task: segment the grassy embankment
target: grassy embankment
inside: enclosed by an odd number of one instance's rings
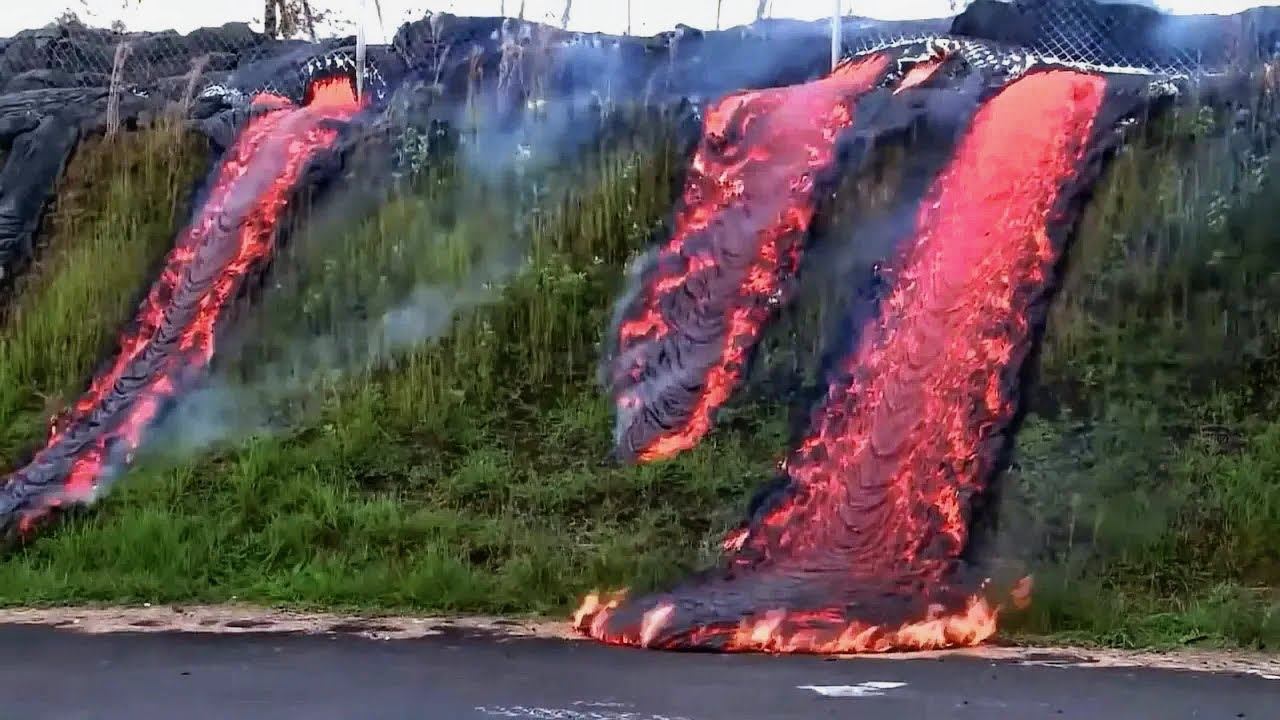
[[[370,319],[401,306],[414,287],[447,290],[503,265],[502,249],[518,247],[528,259],[491,302],[460,308],[445,330],[369,370],[316,377],[306,394],[282,393],[267,402],[281,431],[231,439],[194,458],[150,457],[95,512],[74,519],[0,563],[0,604],[249,600],[297,604],[494,612],[559,612],[592,586],[652,586],[709,560],[719,531],[737,517],[750,490],[768,477],[785,443],[785,407],[763,401],[765,384],[730,408],[723,424],[702,447],[673,462],[626,470],[605,465],[612,418],[593,380],[595,355],[627,259],[644,246],[667,213],[678,161],[668,139],[638,138],[634,145],[601,152],[531,197],[476,181],[469,172],[436,168],[356,227],[310,231],[292,244],[245,324],[235,356],[217,371],[232,405],[279,385],[263,366],[293,376],[320,365],[308,337],[326,336],[337,353],[364,345]],[[1248,202],[1196,204],[1196,184],[1214,187],[1238,162],[1189,163],[1182,126],[1125,156],[1109,177],[1076,246],[1066,289],[1056,301],[1044,357],[1043,390],[1019,438],[1018,464],[1007,479],[1001,531],[1039,577],[1037,603],[1009,629],[1119,645],[1215,642],[1274,646],[1280,635],[1280,426],[1274,425],[1275,318],[1280,300],[1269,222],[1280,188],[1259,181]],[[6,451],[40,435],[41,394],[62,398],[92,365],[112,318],[86,320],[82,307],[107,307],[95,298],[138,292],[147,255],[126,255],[108,218],[137,222],[139,242],[164,244],[169,228],[154,220],[155,197],[178,185],[147,186],[125,169],[125,151],[103,148],[108,207],[56,246],[97,260],[54,267],[55,253],[19,299],[32,320],[6,323],[0,373],[38,380],[39,392],[6,403]],[[831,309],[810,304],[777,327],[759,377],[813,366],[814,332]],[[81,277],[84,266],[132,275]],[[54,349],[82,346],[78,361]],[[114,244],[89,248],[94,237],[115,237]]]
[[[304,398],[308,420],[288,432],[252,438],[181,464],[162,457],[130,474],[96,514],[69,523],[0,565],[0,595],[5,603],[101,600],[239,599],[494,611],[555,611],[590,586],[635,580],[655,583],[687,568],[690,537],[707,544],[733,518],[740,496],[766,476],[774,451],[742,433],[728,433],[675,464],[639,469],[605,468],[610,410],[592,383],[595,345],[606,322],[625,258],[644,245],[670,202],[674,155],[647,146],[601,153],[572,176],[575,187],[564,197],[553,185],[532,199],[436,170],[359,226],[295,241],[252,317],[241,357],[288,366],[311,362],[290,344],[310,334],[344,337],[354,316],[378,317],[420,286],[449,288],[491,264],[485,249],[524,247],[530,264],[506,285],[500,302],[461,316],[443,341],[424,343],[389,366],[336,381],[320,379]],[[219,376],[257,388],[253,361],[224,364]]]
[[[1150,149],[1121,156],[1086,221],[1050,321],[1040,378],[1042,385],[1018,440],[1017,467],[1009,474],[1003,516],[1010,545],[1033,538],[1039,577],[1037,602],[1018,627],[1119,645],[1232,642],[1280,648],[1280,350],[1280,251],[1274,226],[1280,195],[1280,164],[1265,149],[1276,128],[1256,124],[1222,137],[1232,118],[1188,110],[1156,136]],[[1253,116],[1267,123],[1275,115],[1264,106]]]
[[[130,317],[142,287],[172,241],[173,228],[185,217],[187,196],[204,168],[198,140],[169,124],[145,133],[124,133],[111,140],[90,139],[77,151],[60,182],[55,205],[45,220],[35,262],[19,276],[8,303],[0,308],[0,453],[10,460],[43,439],[49,413],[72,396],[112,346],[118,327]]]

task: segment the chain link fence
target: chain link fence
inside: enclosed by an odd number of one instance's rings
[[[64,20],[48,27],[24,31],[12,38],[0,41],[0,80],[8,92],[45,87],[100,87],[116,84],[139,87],[176,86],[206,73],[226,72],[261,56],[261,52],[271,41],[245,24],[231,24],[218,28],[205,28],[183,35],[173,32],[133,33],[110,29],[89,27],[77,21]]]
[[[1145,71],[1158,74],[1184,76],[1200,72],[1222,70],[1198,53],[1172,42],[1173,38],[1143,38],[1154,28],[1137,26],[1137,17],[1120,8],[1108,11],[1089,0],[1057,0],[1036,3],[1039,16],[1034,40],[1029,48],[1047,60],[1086,66],[1090,68],[1129,71]],[[1126,24],[1126,14],[1133,22]]]
[[[67,18],[53,26],[25,31],[12,38],[0,40],[0,91],[10,92],[45,87],[90,87],[119,86],[137,88],[174,97],[225,80],[227,73],[278,50],[282,44],[240,22],[181,35],[175,32],[131,33],[121,29],[93,28]],[[1173,41],[1178,38],[1141,38],[1134,35],[1139,9],[1097,4],[1091,0],[1017,0],[1010,11],[1022,26],[1016,44],[1025,46],[1047,60],[1100,69],[1126,70],[1175,75],[1189,75],[1220,70],[1218,62]],[[851,19],[845,26],[846,50],[855,53],[921,40],[947,30],[948,21],[939,21],[922,32],[920,23],[875,24]],[[419,65],[413,57],[403,57],[411,68]],[[405,48],[399,46],[391,50],[405,55]],[[1143,33],[1150,34],[1149,16]]]

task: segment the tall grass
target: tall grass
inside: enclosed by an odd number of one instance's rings
[[[1274,647],[1280,640],[1280,485],[1275,452],[1280,402],[1275,383],[1280,340],[1275,320],[1280,310],[1280,277],[1274,226],[1280,183],[1276,161],[1269,153],[1272,129],[1224,131],[1229,120],[1206,110],[1185,110],[1117,160],[1087,219],[1050,321],[1039,390],[1027,425],[1018,438],[1017,463],[1007,479],[1002,517],[1007,545],[1035,549],[1028,558],[1040,579],[1038,600],[1018,626],[1032,632],[1056,631],[1118,645],[1226,642]]]
[[[669,212],[680,163],[672,136],[657,132],[588,152],[580,162],[529,182],[495,184],[470,176],[466,168],[438,167],[415,180],[367,221],[314,228],[293,239],[218,372],[227,378],[226,393],[252,387],[257,367],[291,361],[310,382],[305,395],[279,394],[279,431],[235,441],[193,460],[159,455],[129,475],[98,512],[68,523],[0,565],[0,603],[251,599],[256,601],[478,611],[559,611],[592,586],[655,585],[709,559],[719,533],[737,517],[746,494],[769,475],[782,440],[780,424],[762,413],[673,464],[635,469],[608,465],[611,411],[593,382],[595,357],[627,259],[646,246]],[[336,377],[313,357],[297,357],[316,337],[341,338],[398,307],[419,287],[454,288],[465,284],[493,256],[514,248],[521,251],[487,298],[473,306],[456,307],[443,332],[382,361]]]
[[[38,260],[17,282],[13,298],[0,317],[0,449],[6,464],[38,438],[51,411],[73,399],[134,309],[133,304],[149,280],[149,272],[171,243],[172,235],[185,216],[185,197],[204,164],[194,139],[177,125],[165,124],[150,130],[87,140],[72,159],[58,189],[58,200],[50,215]]]

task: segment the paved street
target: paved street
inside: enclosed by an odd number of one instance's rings
[[[947,718],[1137,720],[1141,718],[1280,718],[1280,681],[1251,675],[1196,673],[1125,668],[1097,669],[1004,663],[972,658],[902,660],[666,654],[550,639],[516,639],[459,632],[412,640],[371,640],[348,635],[234,635],[155,633],[91,635],[37,626],[0,626],[0,720],[202,720],[206,718],[317,720],[332,718],[454,720],[505,718],[536,720],[806,720],[821,718],[896,720]]]

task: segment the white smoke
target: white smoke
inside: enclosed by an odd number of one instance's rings
[[[288,347],[282,358],[251,367],[249,377],[234,377],[216,369],[201,387],[178,399],[178,405],[155,431],[153,446],[163,447],[167,453],[180,456],[202,451],[219,444],[240,440],[250,435],[282,432],[298,420],[299,403],[313,403],[317,383],[340,384],[343,380],[382,367],[448,333],[456,317],[498,298],[503,285],[522,268],[524,253],[505,253],[490,255],[475,266],[461,283],[420,284],[386,309],[367,319],[338,318],[338,328],[326,334],[276,338]],[[249,312],[270,312],[270,292]],[[291,409],[287,417],[278,417],[283,406]],[[433,242],[431,238],[416,238],[420,242]]]

